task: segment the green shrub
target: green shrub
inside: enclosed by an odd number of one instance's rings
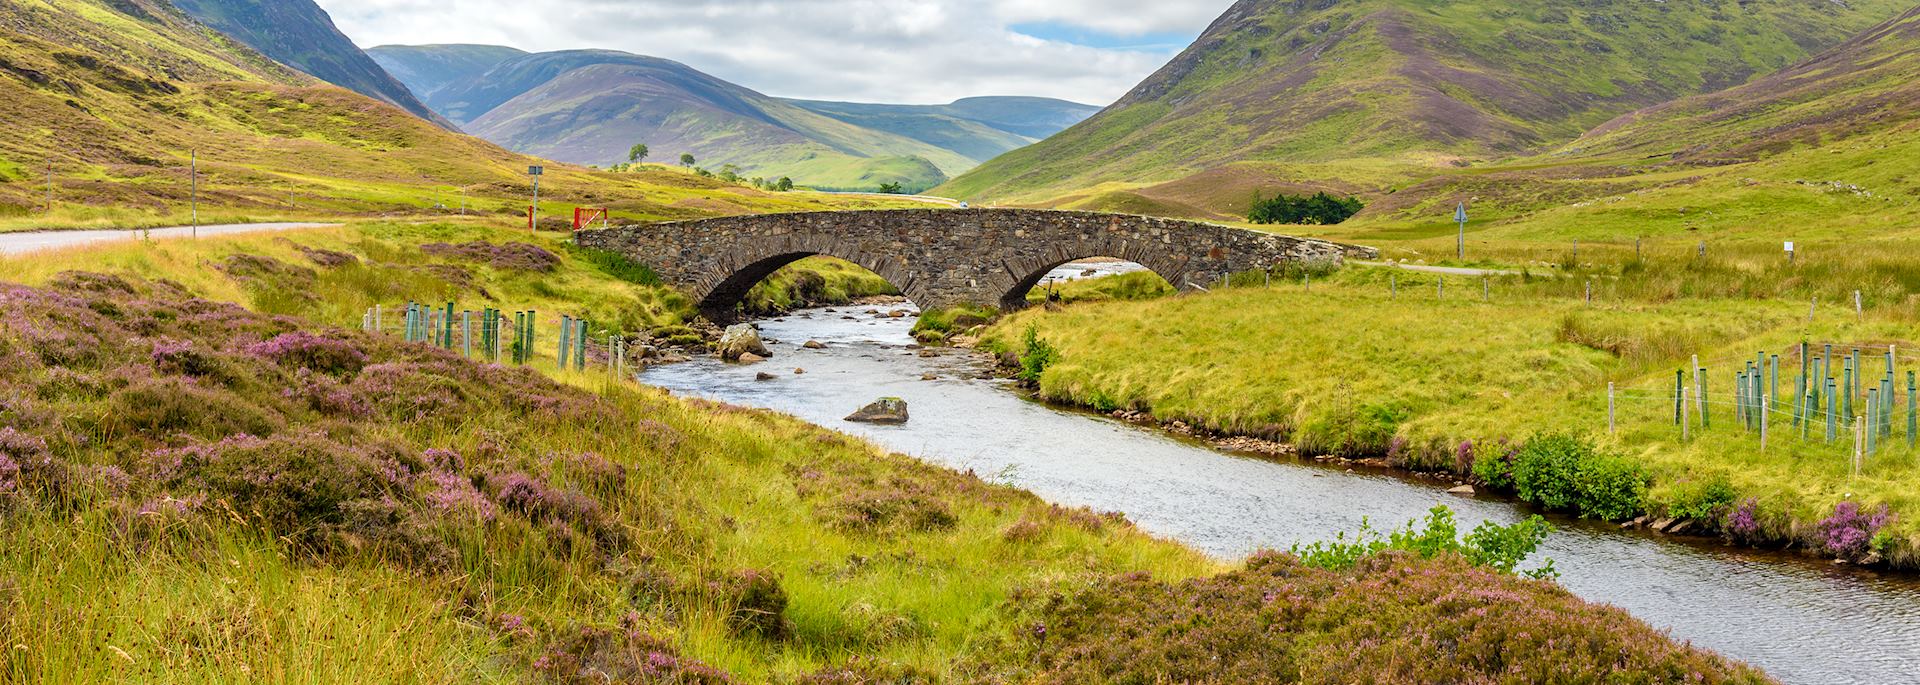
[[[1031,383],[1038,383],[1047,367],[1057,363],[1061,359],[1058,351],[1049,343],[1038,336],[1037,327],[1029,326],[1023,335],[1023,351],[1019,357],[1021,368],[1018,375],[1021,380]]]
[[[1629,518],[1640,510],[1648,487],[1648,477],[1639,465],[1621,457],[1600,453],[1591,442],[1573,435],[1553,434],[1533,438],[1514,455],[1512,467],[1512,487],[1521,499],[1553,510],[1578,511],[1583,515],[1609,520]]]
[[[1352,569],[1363,559],[1389,550],[1410,552],[1426,559],[1443,554],[1458,554],[1474,564],[1510,573],[1539,547],[1553,527],[1537,515],[1507,527],[1488,520],[1475,528],[1464,540],[1460,539],[1454,512],[1444,505],[1432,508],[1421,529],[1413,522],[1381,539],[1365,521],[1350,542],[1344,532],[1333,541],[1294,546],[1290,551],[1307,565],[1337,571]],[[1527,572],[1528,577],[1541,578],[1557,575],[1550,558],[1543,567]]]
[[[1738,495],[1732,485],[1722,476],[1705,481],[1693,481],[1677,484],[1668,509],[1668,516],[1687,519],[1718,520],[1731,512]]]

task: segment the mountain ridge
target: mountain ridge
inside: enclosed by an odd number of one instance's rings
[[[423,103],[407,86],[395,78],[338,30],[328,13],[310,0],[172,0],[173,5],[202,23],[257,50],[264,55],[333,84],[388,103],[452,131],[456,126]]]
[[[629,147],[645,142],[656,160],[671,161],[692,153],[704,167],[731,167],[744,176],[789,177],[804,185],[835,189],[869,189],[894,182],[911,191],[928,188],[1005,151],[1022,146],[1094,112],[1096,108],[1044,98],[968,98],[944,105],[881,105],[778,98],[720,79],[677,61],[610,50],[579,50],[508,54],[493,46],[379,46],[368,53],[425,95],[427,104],[479,135],[516,150],[576,163],[604,165],[625,162]]]
[[[1272,174],[1270,186],[1309,181],[1359,184],[1383,190],[1409,178],[1519,156],[1563,144],[1618,115],[1686,95],[1716,90],[1793,63],[1905,8],[1890,0],[1811,5],[1786,1],[1597,4],[1566,0],[1525,3],[1436,3],[1423,0],[1359,0],[1338,3],[1297,0],[1240,0],[1213,22],[1194,44],[1105,110],[1051,138],[988,162],[937,189],[941,194],[1002,202],[1056,204],[1058,198],[1116,182],[1124,192],[1233,166],[1256,171],[1279,165],[1333,165],[1338,177]]]

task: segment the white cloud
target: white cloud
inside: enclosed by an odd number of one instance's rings
[[[447,0],[316,0],[358,44],[489,43],[536,51],[582,48],[608,48],[673,59],[731,81],[777,96],[879,102],[936,103],[974,95],[1038,95],[1102,105],[1115,99],[1168,60],[1173,52],[1094,48],[1020,35],[1008,26],[1027,22],[1048,22],[1116,35],[1195,35],[1232,0],[566,0],[461,0],[455,10]]]

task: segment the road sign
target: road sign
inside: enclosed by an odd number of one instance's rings
[[[530,166],[528,172],[529,175],[539,176],[544,174],[544,167],[536,165],[534,166]]]
[[[1457,258],[1464,260],[1464,249],[1465,227],[1468,220],[1467,210],[1463,201],[1456,206],[1455,220],[1459,226],[1459,231],[1457,243]]]

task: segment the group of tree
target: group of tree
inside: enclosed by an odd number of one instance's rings
[[[740,168],[733,164],[724,164],[718,173],[696,166],[698,160],[692,153],[683,153],[679,159],[681,165],[693,170],[697,175],[708,178],[717,178],[726,182],[748,185],[762,190],[782,192],[792,191],[795,187],[794,181],[788,177],[771,180],[760,177],[748,179],[740,175]],[[618,172],[626,172],[643,162],[650,154],[649,146],[643,143],[634,145],[628,150],[627,162],[612,165],[609,169]]]
[[[1330,225],[1342,223],[1362,210],[1365,205],[1356,197],[1336,198],[1324,192],[1318,192],[1311,196],[1298,196],[1281,194],[1266,200],[1256,195],[1247,219],[1257,224],[1307,224]]]
[[[879,185],[879,192],[887,194],[904,194],[905,192],[903,184],[899,182],[886,182]]]

